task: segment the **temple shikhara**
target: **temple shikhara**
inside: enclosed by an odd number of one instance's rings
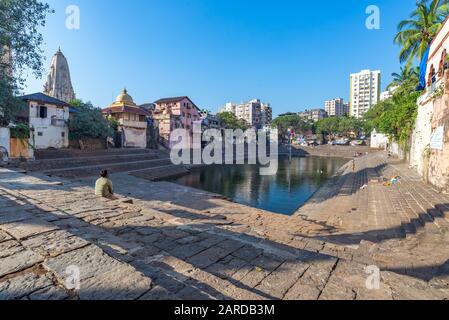
[[[52,59],[48,76],[46,82],[44,86],[44,94],[50,96],[68,103],[76,98],[73,88],[71,80],[69,66],[66,58],[63,54],[59,48]]]

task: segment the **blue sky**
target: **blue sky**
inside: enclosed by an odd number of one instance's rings
[[[337,97],[349,98],[349,74],[364,69],[380,69],[382,73],[382,88],[391,80],[391,73],[399,69],[398,54],[399,48],[392,43],[398,22],[408,16],[414,7],[415,0],[333,0],[315,1],[293,0],[118,0],[47,0],[56,12],[49,17],[47,25],[42,31],[44,36],[45,66],[47,70],[51,57],[60,46],[69,61],[74,88],[78,97],[100,107],[107,107],[125,86],[138,104],[151,102],[163,97],[187,95],[200,107],[215,111],[227,102],[240,102],[255,98],[271,103],[275,114],[323,106],[326,99]],[[80,30],[69,30],[65,28],[66,7],[73,4],[79,6],[81,17]],[[381,15],[381,30],[368,30],[365,26],[367,5],[378,5]],[[29,76],[26,93],[41,91],[44,81]]]

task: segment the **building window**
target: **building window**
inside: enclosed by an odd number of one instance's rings
[[[433,65],[431,65],[428,81],[428,85],[430,86],[432,84],[436,82],[436,76],[435,69]]]
[[[41,137],[43,136],[43,132],[37,132],[37,135]]]
[[[38,106],[37,109],[37,117],[40,118],[47,118],[48,110],[47,112],[47,107],[43,106]]]
[[[441,56],[439,67],[438,76],[440,77],[444,76],[444,72],[447,68],[448,67],[447,58],[447,52],[445,48]]]
[[[65,138],[65,132],[61,132],[61,137],[64,138]]]

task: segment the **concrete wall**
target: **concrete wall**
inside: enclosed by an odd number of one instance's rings
[[[141,148],[146,148],[147,144],[147,134],[146,129],[141,129],[126,127],[122,127],[122,131],[124,135],[124,147]]]
[[[430,140],[432,134],[432,130],[431,121],[433,113],[433,103],[430,99],[423,104],[419,104],[417,117],[415,125],[415,129],[412,135],[412,141],[410,153],[410,164],[418,171],[421,176],[425,177],[427,173],[427,154],[426,150],[430,149],[429,148]]]
[[[370,147],[373,149],[377,149],[386,150],[388,145],[389,140],[387,136],[384,134],[378,133],[375,131],[371,133],[370,143]]]
[[[0,127],[0,147],[1,147],[5,148],[9,156],[10,150],[10,130],[11,129],[7,128]],[[0,161],[4,160],[8,160],[6,159],[1,159],[7,156],[4,154],[3,153],[3,157],[0,157]]]

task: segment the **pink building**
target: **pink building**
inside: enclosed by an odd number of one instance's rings
[[[193,134],[193,125],[195,122],[202,121],[200,109],[186,96],[181,97],[165,98],[155,101],[155,110],[153,114],[154,119],[158,121],[159,133],[163,143],[170,147],[168,144],[170,137],[170,133],[174,130],[180,128],[188,130]]]

